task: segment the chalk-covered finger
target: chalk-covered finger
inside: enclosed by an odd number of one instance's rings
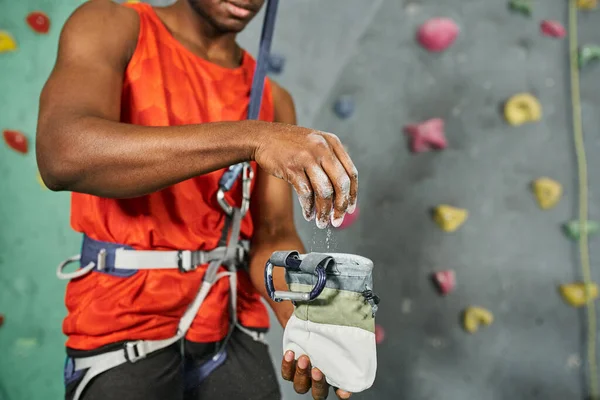
[[[306,175],[309,177],[314,195],[315,211],[316,224],[318,228],[323,229],[329,225],[331,212],[333,207],[333,202],[334,188],[328,176],[320,165],[315,165],[306,169]]]
[[[348,212],[352,214],[356,209],[358,190],[358,172],[352,160],[339,139],[336,135],[329,133],[324,133],[324,136],[332,148],[337,157],[345,169],[350,179],[349,201]]]
[[[335,155],[331,155],[322,162],[322,167],[327,174],[334,189],[333,206],[334,208],[331,216],[331,220],[334,227],[339,227],[342,223],[349,204],[350,183],[350,179],[345,169]]]

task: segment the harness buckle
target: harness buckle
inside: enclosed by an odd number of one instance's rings
[[[135,363],[140,360],[146,358],[147,354],[145,349],[143,340],[140,340],[132,342],[125,342],[124,347],[125,359],[131,363]]]
[[[186,250],[182,251],[177,251],[177,260],[178,270],[183,273],[189,272],[197,268],[193,261],[192,256],[192,251]]]

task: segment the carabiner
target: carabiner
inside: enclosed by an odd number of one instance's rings
[[[243,163],[242,176],[242,200],[240,208],[242,217],[245,216],[249,209],[250,203],[250,196],[251,182],[254,176],[254,171],[249,163]],[[217,193],[217,201],[225,213],[231,217],[233,214],[233,206],[228,203],[225,197],[225,193],[229,190],[234,183],[230,180],[228,185],[220,186]],[[230,174],[233,170],[233,165],[228,172]]]
[[[265,282],[269,295],[273,301],[280,302],[284,300],[299,301],[311,301],[317,298],[322,292],[326,284],[326,271],[324,265],[318,265],[315,270],[317,277],[317,281],[312,290],[309,292],[277,291],[275,289],[273,281],[273,271],[274,267],[282,267],[287,269],[287,270],[299,272],[301,271],[300,265],[302,262],[296,252],[291,252],[285,260],[285,265],[275,265],[269,260],[266,265],[265,270]]]

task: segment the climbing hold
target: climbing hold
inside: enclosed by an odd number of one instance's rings
[[[417,32],[417,40],[424,48],[432,52],[440,52],[445,50],[451,46],[455,41],[459,33],[459,27],[451,18],[432,18],[421,25]]]
[[[541,22],[540,28],[543,35],[552,37],[557,38],[563,38],[567,34],[566,30],[562,24],[557,21],[545,20]]]
[[[457,230],[466,220],[468,216],[468,211],[465,209],[456,208],[448,205],[440,205],[434,209],[434,219],[441,229],[446,232],[453,232]]]
[[[509,8],[513,11],[518,12],[526,16],[531,16],[532,12],[532,8],[531,1],[529,0],[510,0],[509,3]]]
[[[44,13],[40,11],[34,11],[29,14],[26,18],[27,23],[33,31],[42,34],[48,34],[50,27],[50,20],[48,16]]]
[[[17,45],[16,42],[10,33],[3,31],[0,30],[0,53],[5,52],[15,51],[17,49]]]
[[[514,126],[522,125],[524,123],[537,121],[541,119],[542,111],[541,105],[536,97],[528,93],[521,93],[516,95],[515,95],[508,100],[505,106],[505,117],[508,123]]]
[[[360,211],[359,212],[359,207],[357,206],[354,213],[353,214],[347,213],[344,216],[343,222],[342,223],[337,229],[341,230],[349,228],[354,222],[358,219]]]
[[[546,177],[543,177],[536,180],[532,183],[532,187],[535,197],[540,208],[546,210],[550,209],[557,205],[561,198],[562,194],[562,187],[559,182]]]
[[[597,284],[593,283],[588,283],[588,292],[586,296],[586,285],[582,282],[575,282],[577,283],[572,283],[560,285],[559,290],[562,297],[565,302],[574,307],[579,307],[583,306],[590,301],[598,297],[598,288]]]
[[[21,153],[26,154],[28,150],[28,142],[26,136],[20,132],[11,130],[4,130],[3,133],[4,139],[8,146],[14,150]]]
[[[131,4],[140,3],[140,0],[126,0],[126,3]]]
[[[3,314],[0,314],[0,327],[2,327],[4,323],[5,318]]]
[[[587,66],[590,62],[600,60],[600,46],[592,45],[585,45],[580,48],[578,56],[579,66],[581,68]]]
[[[484,325],[489,326],[493,321],[493,315],[490,311],[481,307],[471,306],[464,311],[463,320],[463,325],[465,330],[470,333],[475,333],[479,329],[480,325]]]
[[[47,189],[47,187],[43,181],[43,179],[42,179],[40,174],[38,170],[37,176],[37,180],[41,187],[45,189]]]
[[[385,338],[385,332],[382,326],[378,324],[376,324],[375,329],[375,336],[376,344],[378,344],[382,343]]]
[[[592,10],[596,8],[598,4],[598,0],[577,0],[577,7],[582,10]]]
[[[278,74],[282,72],[285,65],[285,59],[283,55],[277,54],[271,54],[269,55],[268,64],[268,71],[275,74]]]
[[[563,228],[566,235],[570,238],[574,240],[579,240],[581,232],[581,226],[579,220],[574,220],[564,224]],[[584,225],[588,236],[595,234],[600,230],[600,224],[595,221],[587,221]]]
[[[344,96],[339,97],[334,106],[334,110],[338,117],[345,119],[350,117],[354,114],[355,106],[354,101],[352,97],[347,95],[342,95]]]
[[[444,121],[440,118],[435,118],[416,124],[407,125],[404,129],[406,133],[411,139],[411,150],[416,153],[425,152],[434,149],[445,149],[447,146],[447,142],[444,129]]]
[[[454,290],[456,283],[456,278],[454,270],[446,270],[444,271],[440,271],[433,274],[433,278],[441,294],[444,295],[448,294]]]

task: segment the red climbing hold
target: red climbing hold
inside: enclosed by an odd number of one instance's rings
[[[0,327],[2,327],[4,323],[4,315],[2,314],[0,314]]]
[[[459,33],[459,27],[451,18],[432,18],[420,26],[417,33],[417,39],[424,48],[432,52],[440,52],[445,50],[453,44]]]
[[[17,131],[9,130],[4,130],[3,133],[4,139],[8,146],[14,150],[21,153],[26,154],[28,150],[28,142],[26,136],[21,133]]]
[[[382,343],[385,338],[385,332],[382,326],[377,324],[376,323],[375,330],[375,336],[376,344],[378,344]]]
[[[439,118],[435,118],[416,124],[412,124],[405,127],[405,131],[411,138],[411,147],[412,151],[417,153],[424,152],[434,149],[444,149],[447,147],[447,143],[444,130],[444,121]]]
[[[563,25],[557,21],[545,20],[541,22],[540,28],[543,35],[558,38],[562,38],[566,36],[567,32]]]
[[[44,13],[40,11],[34,11],[27,15],[26,21],[32,30],[38,33],[43,34],[48,34],[50,27],[50,20],[48,16]]]
[[[338,229],[346,229],[350,227],[358,218],[359,214],[359,210],[358,206],[357,206],[354,213],[352,214],[349,213],[345,214],[343,222],[341,224]]]
[[[456,285],[456,279],[455,272],[452,270],[439,271],[441,272],[434,273],[433,277],[436,284],[441,294],[445,295],[452,292]]]

